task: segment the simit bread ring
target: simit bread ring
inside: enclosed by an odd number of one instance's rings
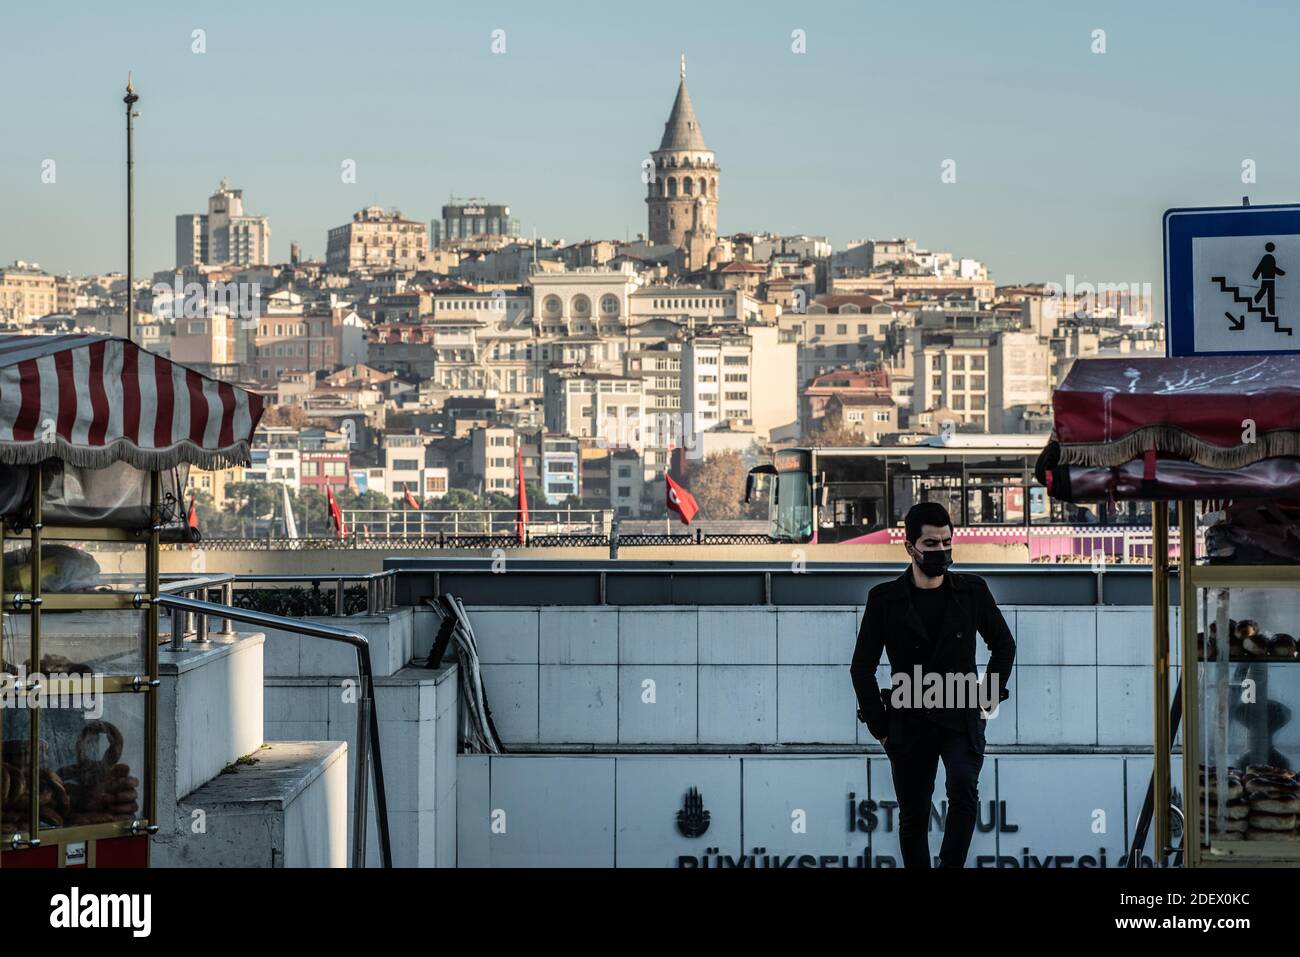
[[[121,756],[123,747],[123,736],[117,727],[108,721],[87,721],[76,742],[75,751],[78,764],[101,764],[107,767],[117,764]],[[100,734],[104,734],[109,741],[103,757],[97,760],[90,757],[87,752],[90,744]]]
[[[1267,657],[1270,652],[1269,645],[1264,635],[1254,634],[1243,636],[1242,643],[1242,650],[1248,655],[1252,657]]]
[[[1297,816],[1293,813],[1279,814],[1257,813],[1253,808],[1247,819],[1250,830],[1276,831],[1289,831],[1294,830]]]

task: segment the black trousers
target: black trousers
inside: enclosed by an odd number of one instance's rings
[[[898,749],[885,747],[890,760],[899,816],[899,839],[904,868],[931,868],[928,834],[931,806],[938,762],[941,758],[945,767],[948,808],[939,858],[942,867],[963,868],[978,818],[978,779],[984,756],[973,747],[968,732],[948,729],[920,716],[914,716],[907,743]]]

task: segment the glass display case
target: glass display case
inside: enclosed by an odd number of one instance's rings
[[[1296,635],[1300,630],[1300,565],[1214,565],[1183,563],[1181,590],[1185,605],[1196,613],[1183,615],[1184,661],[1196,663],[1184,672],[1184,712],[1185,863],[1189,866],[1293,866],[1300,863],[1300,655]]]
[[[28,499],[11,501],[0,523],[3,569],[0,596],[0,776],[0,866],[63,866],[148,863],[148,835],[156,830],[156,804],[158,649],[159,537],[166,520],[175,516],[159,472],[143,472],[149,491],[145,521],[136,507],[103,514],[100,525],[46,523],[44,465],[29,466]],[[66,521],[66,506],[55,518]]]

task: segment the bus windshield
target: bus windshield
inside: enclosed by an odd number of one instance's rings
[[[769,517],[773,538],[780,541],[802,542],[810,539],[813,532],[813,514],[810,475],[804,471],[788,471],[779,473],[776,477],[774,493],[769,498]]]

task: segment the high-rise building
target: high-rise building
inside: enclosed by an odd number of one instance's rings
[[[490,204],[479,198],[462,199],[452,198],[449,204],[442,207],[442,219],[430,222],[430,239],[431,247],[437,247],[446,242],[482,236],[502,236],[516,238],[520,235],[519,222],[510,216],[510,208],[504,205]]]
[[[238,266],[267,265],[270,260],[270,220],[265,216],[245,215],[242,204],[242,190],[232,190],[224,177],[217,190],[209,197],[207,214],[183,214],[176,217],[176,263],[178,269],[194,265],[234,265]]]
[[[176,217],[176,268],[179,270],[187,266],[196,266],[206,264],[208,257],[207,215],[203,214],[181,214]]]
[[[685,83],[685,59],[683,55],[678,91],[658,149],[652,152],[653,172],[647,187],[649,239],[651,243],[675,245],[684,251],[687,269],[699,269],[708,265],[709,255],[717,244],[718,168],[714,153],[706,145]]]
[[[428,251],[428,231],[424,223],[405,219],[398,210],[386,211],[381,206],[370,206],[354,214],[352,221],[329,231],[327,245],[327,268],[333,272],[347,272],[357,269],[378,270],[415,267]]]

